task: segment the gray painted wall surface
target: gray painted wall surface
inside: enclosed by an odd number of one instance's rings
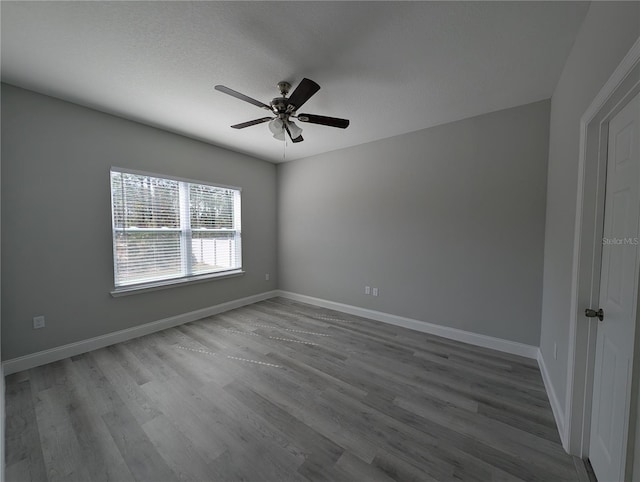
[[[310,158],[278,165],[279,263],[280,289],[537,346],[539,342],[549,117],[549,101],[542,101]],[[380,288],[380,297],[364,296],[364,285]]]
[[[276,169],[273,164],[52,98],[2,84],[2,357],[9,359],[267,291],[276,288]],[[112,299],[113,277],[109,171],[111,165],[242,187],[243,251],[244,276]],[[46,315],[46,329],[32,330],[32,316]],[[272,273],[271,282],[263,280],[266,272]]]
[[[563,408],[566,399],[567,359],[571,294],[571,280],[577,188],[579,145],[579,120],[594,98],[640,34],[640,3],[594,2],[591,6],[565,65],[563,72],[553,95],[551,106],[544,272],[542,321],[540,347],[555,392]],[[558,348],[558,359],[554,359],[554,342]]]

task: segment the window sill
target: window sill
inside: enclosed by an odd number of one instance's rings
[[[219,273],[215,273],[178,279],[166,280],[114,288],[110,293],[112,297],[119,297],[131,295],[181,286],[190,285],[209,281],[229,278],[233,277],[242,276],[245,272],[241,270],[226,271]]]

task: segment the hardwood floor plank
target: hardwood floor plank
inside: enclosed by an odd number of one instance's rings
[[[93,353],[91,352],[75,358],[71,363],[73,371],[77,378],[77,386],[83,386],[90,387],[93,397],[93,411],[99,415],[120,410],[126,408],[124,403],[115,389],[111,385],[93,358]],[[65,387],[69,385],[66,379],[60,386]]]
[[[545,440],[522,431],[497,422],[489,422],[481,417],[469,417],[463,412],[451,414],[452,408],[431,405],[427,399],[423,399],[417,402],[398,397],[394,403],[399,406],[432,422],[445,426],[453,436],[463,435],[484,441],[489,445],[507,454],[521,459],[520,465],[526,470],[544,472],[552,479],[559,474],[573,475],[573,469],[570,458],[558,444],[551,444]],[[529,459],[530,465],[524,462]]]
[[[477,407],[479,403],[524,416],[555,427],[555,423],[548,401],[518,397],[514,400],[515,392],[511,393],[508,389],[502,393],[498,393],[491,384],[477,384],[472,380],[454,371],[450,372],[444,371],[436,367],[432,369],[428,367],[421,366],[422,370],[416,371],[412,360],[389,360],[369,355],[363,356],[349,362],[361,366],[374,367],[387,372],[387,387],[400,391],[418,396],[426,390],[431,397],[438,393],[447,394],[442,398],[446,401],[448,397],[458,400],[458,405],[462,402]],[[396,382],[401,382],[401,386],[393,386]]]
[[[334,466],[335,472],[334,480],[343,480],[347,481],[360,480],[365,480],[369,482],[391,482],[394,480],[382,471],[374,467],[369,463],[367,463],[355,455],[350,452],[345,451],[338,460]]]
[[[289,436],[304,450],[313,455],[314,464],[333,465],[343,453],[344,449],[329,439],[323,436],[287,412],[271,402],[238,380],[225,386],[224,390],[236,397],[239,401],[259,414],[273,425],[279,427],[284,427]]]
[[[493,444],[468,436],[441,424],[436,421],[424,418],[390,401],[371,396],[366,399],[365,403],[375,408],[404,426],[406,430],[411,429],[427,433],[438,440],[437,450],[441,459],[449,459],[454,468],[454,477],[466,480],[492,480],[499,474],[501,479],[506,474],[525,480],[533,480],[544,481],[549,480],[552,474],[539,468],[530,468],[527,464],[523,464],[521,459],[509,452],[498,450]]]
[[[69,416],[79,444],[80,458],[88,473],[91,481],[122,481],[135,480],[129,469],[100,414],[91,411],[91,401],[88,397],[85,402],[78,399],[71,399],[69,407]]]
[[[276,481],[289,482],[308,482],[310,479],[297,472],[295,467],[289,467],[281,465],[268,457],[268,453],[264,452],[254,452],[244,453],[236,451],[228,451],[221,455],[216,461],[214,468],[220,476],[211,480],[230,482]]]
[[[437,478],[431,474],[424,471],[420,464],[414,465],[412,463],[394,455],[385,450],[381,450],[372,462],[372,466],[384,473],[394,480],[401,482],[421,482],[425,481],[432,482],[438,482],[444,480],[452,480],[452,474],[445,479]]]
[[[7,480],[28,481],[46,480],[46,473],[32,391],[31,382],[24,371],[7,377],[5,397],[12,402],[6,404],[5,447],[5,460],[7,472]],[[13,479],[9,478],[9,474],[13,474]]]
[[[162,458],[148,437],[132,415],[125,410],[106,413],[102,417],[108,429],[128,467],[136,480],[145,481],[158,481],[171,482],[179,479]]]
[[[348,414],[336,409],[336,405],[321,398],[322,393],[326,390],[326,384],[309,387],[309,380],[305,374],[291,369],[291,365],[286,365],[287,370],[286,377],[278,372],[263,371],[258,374],[247,373],[241,379],[246,383],[250,384],[253,390],[303,423],[343,448],[352,452],[364,460],[370,462],[376,454],[377,447],[361,437],[355,431]],[[281,357],[280,362],[285,364],[287,360]],[[365,394],[357,394],[358,399]]]
[[[160,412],[140,387],[121,363],[122,359],[114,357],[111,350],[103,349],[91,353],[92,360],[100,370],[109,385],[127,407],[139,424],[143,424],[159,416]]]
[[[332,319],[345,320],[354,325],[347,325],[354,330],[359,329],[377,336],[383,334],[387,336],[387,341],[397,339],[416,349],[421,349],[426,345],[437,345],[446,350],[468,357],[475,357],[479,359],[493,360],[498,363],[514,363],[519,367],[526,367],[538,372],[538,367],[536,361],[519,356],[493,350],[487,348],[470,345],[430,334],[400,328],[373,320],[314,306],[284,298],[279,297],[261,302],[266,306],[286,306],[289,310],[302,314],[304,318],[314,318],[320,313],[324,314],[328,324],[345,327],[344,323],[331,321]]]
[[[27,458],[25,458],[5,466],[5,481],[28,482],[42,480],[46,480],[46,475],[42,475],[38,476],[33,474],[30,462]]]
[[[563,451],[542,380],[535,361],[285,299],[275,298],[6,377],[6,463],[8,482],[68,480],[169,482],[175,480],[246,482],[317,481],[531,481],[580,480],[574,460]]]
[[[40,439],[48,481],[76,481],[80,482],[90,480],[89,472],[82,459],[80,446],[70,418],[66,410],[68,400],[66,391],[59,387],[53,386],[36,394],[35,406],[39,429]]]
[[[234,396],[226,392],[221,385],[211,385],[202,387],[201,392],[204,397],[215,398],[217,407],[224,415],[227,424],[234,432],[238,432],[239,440],[255,439],[260,446],[272,451],[282,458],[292,467],[297,467],[303,463],[307,452],[294,440],[289,435],[287,430],[269,423],[261,413],[257,413],[238,401]],[[257,371],[260,378],[260,372],[264,373],[263,369]]]
[[[116,344],[105,348],[118,362],[128,374],[138,385],[142,385],[147,382],[153,379],[153,375],[141,365],[132,353],[124,348],[126,344]]]
[[[493,419],[535,435],[557,444],[561,443],[557,427],[555,425],[547,423],[541,423],[531,417],[526,417],[519,414],[515,414],[507,410],[500,409],[481,403],[478,408],[478,413],[485,417]]]
[[[192,441],[185,436],[168,417],[162,415],[144,423],[142,427],[147,436],[165,462],[176,475],[179,480],[197,482],[209,480],[212,472],[211,467],[198,453]]]
[[[133,476],[129,470],[102,417],[104,406],[96,400],[95,395],[109,393],[108,399],[112,402],[111,409],[126,410],[124,403],[117,395],[113,386],[101,376],[93,376],[92,382],[88,382],[83,370],[93,370],[93,375],[98,375],[103,372],[93,365],[93,359],[89,365],[85,364],[88,357],[96,356],[96,351],[90,354],[74,357],[70,361],[65,359],[62,364],[65,376],[60,379],[65,384],[59,386],[64,392],[67,398],[66,411],[79,444],[80,459],[89,474],[91,481],[133,480]],[[101,387],[96,386],[93,382],[97,382]]]
[[[216,424],[212,422],[208,412],[201,413],[197,407],[192,402],[188,393],[183,393],[180,387],[175,385],[171,382],[159,382],[151,381],[143,386],[146,393],[157,401],[157,405],[164,415],[172,421],[176,427],[186,438],[190,440],[199,456],[208,463],[212,462],[227,449],[222,436],[216,429]]]

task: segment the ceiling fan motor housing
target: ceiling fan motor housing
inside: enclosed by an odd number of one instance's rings
[[[284,113],[287,111],[288,103],[288,99],[287,99],[283,97],[276,97],[271,101],[271,105],[275,112],[279,114]]]

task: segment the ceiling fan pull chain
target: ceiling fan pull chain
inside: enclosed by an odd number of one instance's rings
[[[286,136],[285,136],[283,148],[283,162],[286,162],[286,148],[288,143],[287,140]]]

